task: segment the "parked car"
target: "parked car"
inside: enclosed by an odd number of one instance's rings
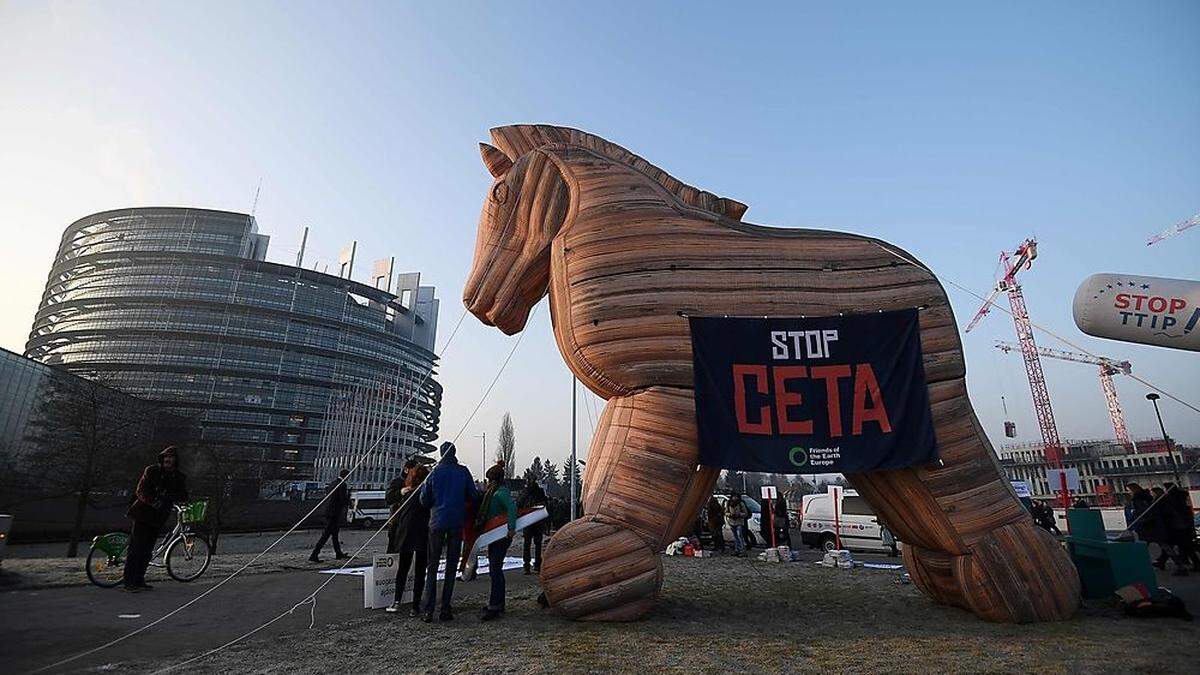
[[[370,529],[376,524],[385,522],[390,514],[385,499],[386,492],[381,490],[361,490],[351,492],[350,504],[348,508],[348,520],[352,525],[363,528]]]
[[[876,552],[890,552],[890,547],[884,543],[881,534],[882,530],[877,516],[863,497],[854,490],[846,489],[841,492],[841,502],[839,506],[835,532],[835,516],[832,502],[828,494],[805,495],[802,499],[801,540],[804,544],[829,551],[836,549],[840,537],[842,549]]]

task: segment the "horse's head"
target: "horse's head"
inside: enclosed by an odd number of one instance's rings
[[[548,152],[538,149],[527,152],[515,160],[491,145],[480,144],[484,163],[494,178],[480,217],[473,266],[464,290],[463,300],[468,310],[486,324],[495,326],[510,336],[523,329],[532,308],[547,292],[550,272],[550,244],[567,218],[571,197],[559,164]]]

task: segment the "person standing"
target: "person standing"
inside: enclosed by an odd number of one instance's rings
[[[735,556],[741,556],[745,555],[745,546],[746,524],[749,517],[749,511],[740,494],[736,492],[729,497],[726,507],[726,518],[730,525],[734,542]]]
[[[539,573],[542,557],[543,533],[544,535],[543,525],[545,521],[540,521],[528,527],[523,532],[523,574]],[[518,509],[528,509],[546,505],[547,497],[545,492],[532,477],[526,479],[526,485],[517,503]],[[531,548],[533,549],[532,568],[531,573]]]
[[[707,522],[707,527],[712,534],[714,550],[724,552],[725,548],[724,533],[725,518],[724,511],[718,499],[714,495],[710,499],[706,508]]]
[[[882,543],[889,549],[888,557],[897,557],[899,553],[895,537],[888,527],[880,522],[880,535]]]
[[[786,498],[781,495],[774,500],[774,513],[773,522],[776,534],[776,541],[777,545],[786,545],[790,550],[792,547],[792,542],[790,534],[790,518]]]
[[[408,475],[417,465],[416,459],[407,459],[400,473],[390,481],[385,493],[385,503],[389,508],[389,519],[391,524],[389,528],[387,549],[388,554],[399,552],[400,543],[396,538],[398,519],[394,516],[401,505],[405,494],[404,490]]]
[[[416,492],[430,472],[423,466],[417,466],[414,461],[414,466],[406,471],[405,483],[398,492],[399,500],[393,515],[393,532],[399,555],[395,583],[395,600],[386,612],[399,612],[410,565],[413,570],[412,602],[409,617],[415,617],[419,615],[425,582],[425,573],[428,561],[429,521],[430,511],[416,497]]]
[[[1149,544],[1158,544],[1164,555],[1174,559],[1177,555],[1168,539],[1163,513],[1165,506],[1161,498],[1156,500],[1151,492],[1143,488],[1138,483],[1129,483],[1126,487],[1129,498],[1125,509],[1127,525],[1137,534],[1139,540]],[[1152,563],[1161,569],[1165,568],[1165,558],[1160,562]]]
[[[1184,576],[1188,574],[1187,564],[1194,561],[1196,554],[1194,546],[1194,521],[1187,494],[1172,483],[1165,483],[1167,491],[1163,500],[1163,517],[1167,541],[1176,554],[1175,562],[1176,566],[1175,575]]]
[[[339,472],[339,479],[330,483],[327,489],[329,493],[326,504],[326,527],[309,557],[309,562],[320,563],[319,555],[326,542],[331,539],[335,553],[336,559],[346,559],[350,557],[341,550],[339,535],[340,526],[345,518],[350,501],[349,489],[346,480],[349,474],[348,470],[344,469]]]
[[[153,547],[162,526],[168,517],[173,504],[187,501],[186,477],[178,468],[178,459],[175,447],[169,445],[159,453],[156,464],[145,467],[141,474],[134,493],[134,498],[127,512],[132,521],[124,568],[124,591],[137,592],[152,589],[145,582],[145,572],[151,560]]]
[[[503,484],[504,476],[504,466],[498,463],[486,471],[487,486],[479,507],[476,519],[477,528],[481,533],[486,523],[496,516],[507,515],[507,536],[488,545],[488,553],[490,588],[489,600],[481,615],[481,620],[487,621],[500,617],[505,608],[505,593],[506,587],[503,568],[507,551],[516,532],[517,507],[512,498],[509,489]]]
[[[449,441],[441,443],[440,451],[441,459],[424,483],[419,493],[420,502],[430,510],[428,552],[422,621],[433,622],[434,606],[437,600],[437,577],[440,558],[445,550],[445,572],[441,597],[440,621],[449,621],[453,619],[451,603],[462,545],[462,531],[469,503],[478,503],[479,497],[470,470],[457,462],[455,445]]]

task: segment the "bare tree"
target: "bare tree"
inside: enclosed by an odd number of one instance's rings
[[[110,495],[120,488],[133,489],[140,468],[156,446],[176,442],[184,437],[185,423],[173,416],[162,414],[157,405],[128,396],[94,381],[63,374],[55,374],[43,379],[35,409],[25,437],[35,447],[28,456],[29,473],[45,492],[75,496],[75,510],[67,552],[68,557],[76,557],[87,508],[103,495]]]
[[[210,543],[213,554],[217,553],[219,540],[225,521],[246,509],[257,498],[257,489],[261,476],[256,466],[245,459],[245,454],[227,445],[201,443],[194,447],[193,458],[189,465],[190,478],[196,482],[197,488],[192,493],[203,495],[208,502],[206,513]]]
[[[503,417],[500,429],[496,453],[496,460],[504,462],[505,478],[513,478],[515,474],[515,432],[510,414],[506,412]]]

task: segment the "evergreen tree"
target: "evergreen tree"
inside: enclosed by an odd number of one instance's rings
[[[563,462],[562,469],[563,496],[569,499],[570,493],[570,481],[573,473],[576,483],[576,498],[581,499],[582,483],[578,465],[577,463],[573,468],[569,457]]]
[[[530,466],[524,471],[523,478],[527,480],[531,479],[538,484],[544,484],[546,480],[546,471],[539,456],[535,456]]]
[[[546,482],[545,489],[548,495],[554,497],[559,497],[563,496],[562,485],[558,465],[548,460],[543,463],[543,467]]]

